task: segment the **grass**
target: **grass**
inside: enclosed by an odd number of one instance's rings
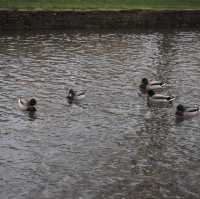
[[[0,9],[6,9],[29,10],[122,10],[145,9],[152,9],[161,10],[163,9],[168,10],[166,9],[175,10],[183,10],[187,9],[192,10],[200,10],[200,0],[0,0]]]

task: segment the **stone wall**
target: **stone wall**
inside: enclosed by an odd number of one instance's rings
[[[37,30],[60,29],[117,29],[148,28],[163,28],[186,27],[193,28],[200,27],[200,11],[160,11],[144,10],[122,11],[56,11],[26,11],[2,10],[0,13],[0,30]]]

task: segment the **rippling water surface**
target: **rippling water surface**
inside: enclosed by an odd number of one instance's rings
[[[0,100],[0,199],[25,199],[29,198],[40,199],[59,199],[63,198],[76,199],[182,199],[200,199],[200,116],[180,122],[175,121],[175,106],[179,103],[194,105],[200,105],[200,31],[171,31],[129,32],[84,33],[53,32],[47,33],[9,33],[0,35],[0,87],[1,91]],[[165,92],[177,96],[173,107],[164,108],[148,107],[145,98],[138,95],[138,86],[142,77],[164,80],[168,85]],[[33,96],[38,99],[37,114],[30,114],[19,110],[17,106],[17,98],[22,96],[28,98]],[[69,105],[66,100],[66,91],[69,87],[87,91],[87,97],[78,104]]]

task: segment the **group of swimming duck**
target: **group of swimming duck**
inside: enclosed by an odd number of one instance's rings
[[[147,100],[148,104],[154,103],[161,103],[172,104],[172,103],[175,99],[175,97],[173,96],[165,95],[155,92],[159,92],[162,91],[166,84],[160,81],[150,81],[146,78],[143,78],[139,87],[141,92],[144,94],[147,94]],[[199,112],[199,107],[188,107],[181,104],[180,104],[178,105],[177,105],[175,114],[176,116],[181,118],[185,118],[197,115]]]
[[[143,78],[139,87],[141,92],[144,94],[147,94],[147,98],[148,104],[155,103],[162,103],[173,104],[171,103],[175,100],[174,96],[165,95],[155,92],[159,92],[162,91],[165,85],[163,82],[159,81],[150,81],[146,78]],[[183,117],[193,116],[199,113],[199,107],[187,107],[181,104],[179,104],[176,108],[176,113],[175,113],[177,117]],[[36,99],[32,98],[33,99],[27,100],[19,97],[18,101],[18,105],[21,110],[25,111],[29,111],[33,112],[37,110],[35,107],[37,103]],[[79,92],[76,91],[72,89],[69,89],[69,90],[66,97],[69,103],[70,104],[76,101],[80,100],[85,97],[85,91]]]
[[[19,98],[18,101],[18,105],[20,109],[20,110],[25,111],[35,112],[36,111],[36,107],[34,107],[38,104],[37,103],[36,99],[33,98],[29,100],[23,98]],[[67,99],[69,104],[70,104],[79,100],[80,100],[85,97],[85,91],[79,92],[76,91],[72,89],[68,89],[70,90],[67,93],[66,99]]]

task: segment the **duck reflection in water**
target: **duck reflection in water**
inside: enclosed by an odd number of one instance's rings
[[[30,122],[31,121],[35,121],[33,120],[37,119],[37,116],[35,111],[29,111],[28,114]]]

